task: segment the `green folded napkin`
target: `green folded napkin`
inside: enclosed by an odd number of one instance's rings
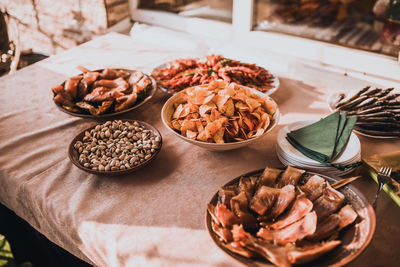
[[[353,128],[358,118],[355,116],[347,118],[347,113],[343,112],[341,115],[339,111],[337,111],[322,119],[317,122],[297,130],[291,131],[286,137],[289,142],[304,155],[321,163],[328,166],[332,166],[340,170],[360,165],[360,163],[346,165],[336,164],[332,163],[342,151],[347,143]]]

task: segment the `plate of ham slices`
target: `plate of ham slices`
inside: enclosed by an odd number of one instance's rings
[[[297,265],[318,266],[343,266],[358,257],[371,241],[375,230],[375,214],[373,209],[366,199],[357,189],[350,185],[344,185],[343,180],[334,176],[296,168],[289,166],[285,169],[268,167],[239,176],[221,187],[211,200],[207,208],[206,222],[209,233],[217,246],[231,256],[245,264],[268,266],[288,266]]]

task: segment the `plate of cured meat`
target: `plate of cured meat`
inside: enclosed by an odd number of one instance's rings
[[[208,204],[206,220],[208,230],[213,240],[222,250],[242,263],[261,266],[288,266],[297,265],[318,266],[342,266],[353,260],[362,253],[371,241],[375,230],[375,214],[371,206],[363,195],[351,185],[346,185],[338,178],[296,168],[290,166],[285,169],[279,169],[268,167],[263,170],[254,171],[235,178],[220,188]]]
[[[61,84],[57,85],[52,88],[53,96],[53,100],[58,108],[62,111],[66,113],[74,116],[92,118],[104,118],[126,113],[141,106],[150,100],[157,90],[156,82],[153,78],[139,71],[134,70],[107,68],[93,71],[87,70],[80,74],[72,77],[68,79]]]
[[[255,64],[244,63],[237,60],[226,58],[220,55],[210,55],[203,58],[192,58],[178,59],[159,66],[152,71],[152,75],[157,82],[160,89],[169,94],[174,94],[188,87],[206,84],[208,84],[212,81],[221,79],[229,83],[234,82],[240,85],[252,88],[267,95],[274,93],[279,87],[279,79],[264,68]]]

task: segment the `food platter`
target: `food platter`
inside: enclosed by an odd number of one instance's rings
[[[278,77],[270,73],[271,76],[273,77],[269,79],[269,85],[272,87],[270,88],[264,92],[260,90],[257,89],[256,86],[246,86],[255,89],[266,95],[270,95],[277,91],[280,85],[280,83]],[[168,66],[172,66],[169,64],[173,64],[173,60],[172,62],[165,63],[158,66],[153,69],[151,73],[152,73],[153,79],[154,77],[157,81],[157,77],[153,75],[156,73],[161,69],[168,68]],[[168,87],[164,86],[161,83],[163,82],[157,82],[158,86],[161,90],[167,94],[172,95],[177,93],[179,91],[176,91],[172,92]],[[189,86],[192,86],[204,84],[206,84],[207,83],[201,83],[197,84],[193,84]],[[243,86],[247,85],[236,81],[236,83],[237,83]],[[222,79],[224,77],[219,76],[219,79]],[[264,69],[265,68],[259,67],[260,68]],[[242,63],[245,64],[247,63]],[[246,64],[249,65],[251,64]]]
[[[345,96],[345,98],[357,94],[357,92],[362,91],[360,90],[352,90],[349,92],[335,92],[328,95],[327,100],[326,99],[329,108],[332,112],[337,110],[336,105],[341,97]],[[395,138],[399,138],[400,137],[394,134],[393,135],[387,134],[381,134],[378,132],[372,134],[367,131],[366,131],[361,128],[357,128],[357,124],[353,131],[360,135],[372,138],[387,139]],[[373,96],[369,98],[367,98],[367,96],[365,101],[371,101],[373,105],[374,104],[380,101],[377,97]],[[385,90],[393,90],[388,94],[391,95],[399,95],[400,94],[400,90],[398,89],[397,89],[390,88]],[[400,104],[397,99],[397,104],[396,106],[392,106],[391,109],[386,110],[384,106],[382,108],[381,113],[387,111],[392,112],[394,107],[399,106]],[[400,122],[398,118],[397,119],[397,123],[400,124]],[[384,113],[382,116],[386,116]],[[368,88],[370,87],[365,87]]]
[[[130,112],[142,106],[146,103],[150,101],[156,92],[157,90],[157,84],[153,77],[150,76],[145,74],[146,78],[147,77],[151,80],[151,84],[147,89],[146,94],[143,99],[137,100],[137,103],[136,103],[132,106],[126,109],[120,111],[101,114],[97,115],[93,115],[87,112],[88,113],[80,113],[71,111],[65,108],[61,105],[57,103],[53,102],[59,110],[69,115],[78,117],[96,119],[104,119],[123,114]],[[135,70],[131,70],[127,69],[118,68],[114,70],[120,70],[132,73],[136,72]],[[105,69],[99,69],[92,71],[95,72],[101,72]],[[66,81],[65,81],[60,85],[64,86]],[[54,92],[53,95],[55,95]]]
[[[278,77],[274,75],[273,81],[271,84],[273,87],[266,92],[259,92],[266,95],[270,95],[274,93],[278,90],[280,86],[280,82]],[[169,89],[163,86],[159,83],[157,83],[157,87],[166,94],[171,95],[177,94],[179,92],[173,92],[173,93],[168,90]],[[167,64],[163,64],[156,67],[152,70],[152,72],[156,71],[159,69],[164,68],[168,65]],[[253,89],[255,88],[248,87],[243,85],[241,86]]]
[[[138,170],[144,167],[150,163],[157,155],[160,151],[162,146],[162,137],[159,131],[153,126],[145,122],[141,121],[127,119],[123,119],[120,121],[132,123],[137,122],[141,126],[149,130],[156,136],[160,139],[160,143],[159,148],[155,150],[151,157],[142,162],[135,166],[128,169],[122,170],[117,170],[113,171],[113,170],[105,172],[105,171],[94,170],[86,167],[80,164],[79,159],[79,155],[77,151],[74,147],[77,141],[81,141],[85,136],[85,132],[89,132],[97,126],[98,124],[86,129],[75,136],[71,142],[68,147],[68,154],[69,158],[74,165],[80,169],[86,172],[103,176],[117,176],[133,172]]]
[[[339,238],[342,244],[321,257],[306,264],[306,266],[344,266],[359,256],[366,248],[371,241],[374,234],[376,221],[374,210],[363,194],[351,185],[347,185],[337,190],[345,196],[345,202],[351,205],[354,210],[359,216],[354,223],[346,228],[342,229],[339,234]],[[208,210],[206,216],[206,225],[210,235],[216,245],[226,253],[243,264],[255,266],[275,266],[266,260],[260,257],[251,259],[244,257],[229,250],[221,239],[214,233],[212,226],[212,219]],[[327,175],[315,172],[307,169],[302,179],[308,180],[312,175],[317,175],[321,177],[331,184],[341,180],[341,179],[332,175]],[[238,184],[241,177],[260,176],[264,170],[256,170],[237,177],[225,184],[224,186],[230,186]],[[209,203],[215,206],[218,200],[218,190],[214,195]]]
[[[261,138],[267,134],[278,124],[280,116],[280,112],[278,107],[275,101],[269,97],[258,91],[252,88],[247,88],[239,85],[239,87],[243,87],[256,95],[261,98],[266,99],[275,105],[276,109],[272,117],[268,126],[261,135],[258,135],[248,139],[240,141],[233,142],[219,143],[213,143],[201,141],[189,138],[179,133],[175,130],[171,128],[171,123],[175,108],[177,106],[183,102],[183,96],[185,93],[185,91],[181,91],[169,98],[162,108],[161,115],[162,120],[166,128],[171,132],[183,140],[192,144],[209,150],[220,151],[236,149],[241,147],[246,146],[256,141]],[[202,86],[197,86],[197,88],[206,87],[209,85],[200,85]]]

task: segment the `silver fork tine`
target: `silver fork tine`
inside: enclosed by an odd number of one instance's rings
[[[392,170],[393,169],[388,167],[388,171],[387,176],[390,176],[392,171]]]

